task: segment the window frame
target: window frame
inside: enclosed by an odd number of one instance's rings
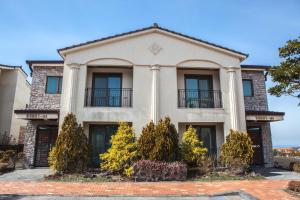
[[[63,76],[55,76],[49,75],[51,76],[47,76],[46,81],[45,94],[61,94],[62,92],[62,84]],[[48,82],[49,78],[58,78],[58,84],[56,88],[56,92],[54,93],[48,92]]]
[[[246,97],[254,97],[254,93],[253,80],[251,79],[242,79],[243,89],[243,96]],[[245,95],[244,86],[244,81],[249,81],[250,82],[251,90],[251,95],[246,95],[248,96]]]

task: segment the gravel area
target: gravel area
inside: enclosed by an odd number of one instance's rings
[[[0,181],[42,181],[45,175],[46,176],[52,174],[53,172],[51,169],[47,168],[36,168],[32,169],[18,169],[11,172],[0,175]]]

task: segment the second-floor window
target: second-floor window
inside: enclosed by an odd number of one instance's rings
[[[247,97],[252,97],[253,95],[253,87],[252,80],[248,79],[243,79],[243,88],[244,96]]]
[[[61,93],[62,83],[62,76],[47,76],[46,91],[47,94],[59,94]]]

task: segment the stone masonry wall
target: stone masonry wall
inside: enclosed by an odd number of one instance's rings
[[[34,67],[33,70],[32,79],[31,94],[29,108],[32,109],[59,109],[60,107],[60,102],[61,94],[47,94],[45,93],[47,78],[47,76],[62,76],[63,74],[63,67],[60,66],[56,67],[53,66],[49,67],[42,67],[38,66],[40,67]]]
[[[252,97],[244,97],[245,105],[245,109],[248,110],[257,110],[255,111],[262,110],[268,110],[268,104],[267,100],[266,89],[264,73],[263,71],[242,71],[242,78],[245,79],[250,79],[252,80],[254,96]]]

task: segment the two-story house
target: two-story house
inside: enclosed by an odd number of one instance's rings
[[[199,136],[203,141],[210,154],[219,154],[219,150],[225,139],[230,129],[248,131],[253,141],[253,146],[255,150],[254,164],[263,164],[267,166],[272,166],[272,145],[270,127],[270,122],[282,120],[284,113],[268,111],[265,83],[267,66],[249,65],[241,65],[241,62],[247,58],[246,54],[163,28],[155,24],[150,27],[59,49],[58,52],[64,60],[55,61],[37,60],[26,61],[33,70],[31,98],[29,108],[15,111],[20,117],[28,120],[25,146],[24,150],[30,165],[39,166],[46,166],[49,149],[53,146],[64,117],[71,112],[75,114],[79,123],[82,123],[92,148],[92,162],[97,165],[99,161],[99,153],[104,152],[109,146],[110,137],[116,131],[119,121],[126,121],[132,123],[138,137],[143,127],[151,120],[157,122],[161,117],[169,116],[179,132],[180,137],[189,125],[193,125],[197,130]]]
[[[0,144],[23,144],[25,129],[27,123],[25,120],[17,118],[14,112],[15,109],[23,109],[29,103],[30,91],[30,85],[27,81],[28,76],[21,66],[15,66],[3,64],[0,64]]]

